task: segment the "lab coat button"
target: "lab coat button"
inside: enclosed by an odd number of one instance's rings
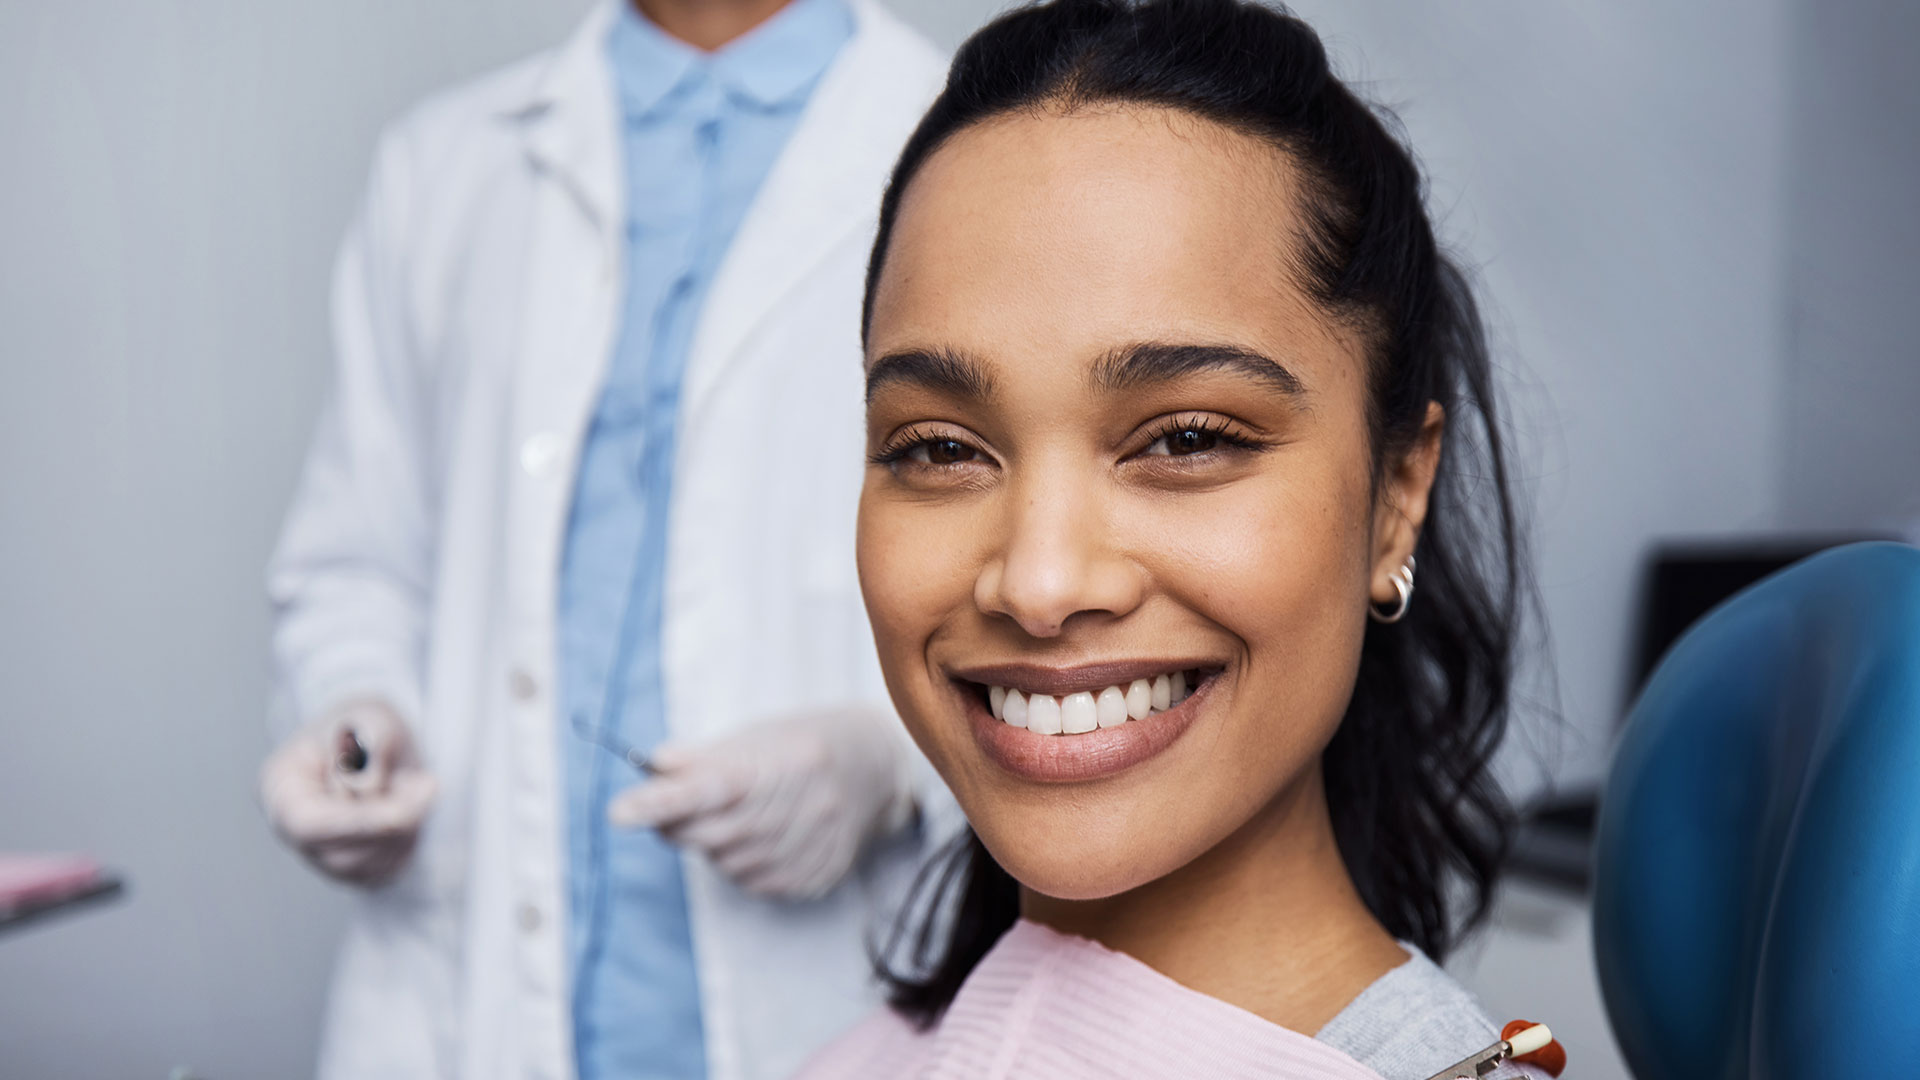
[[[551,472],[560,455],[562,442],[557,434],[550,432],[543,432],[529,437],[521,445],[519,459],[524,471],[533,478],[544,478]]]
[[[538,693],[539,687],[537,681],[530,673],[523,669],[514,669],[509,676],[509,689],[514,698],[523,702],[532,701]]]
[[[517,912],[518,924],[523,933],[532,934],[539,930],[543,921],[541,911],[536,904],[529,902],[520,905]]]

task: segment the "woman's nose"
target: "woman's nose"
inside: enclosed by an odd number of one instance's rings
[[[1140,569],[1110,545],[1115,533],[1096,485],[1050,485],[1043,489],[1008,492],[1013,504],[1006,509],[1001,541],[976,578],[974,598],[980,611],[1013,619],[1027,634],[1039,638],[1057,637],[1073,617],[1094,612],[1119,617],[1139,605],[1144,589]]]

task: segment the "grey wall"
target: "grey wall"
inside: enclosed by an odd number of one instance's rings
[[[1920,66],[1913,63],[1910,46],[1920,39],[1920,6],[1898,0],[1852,0],[1797,8],[1793,34],[1789,240],[1791,246],[1788,362],[1780,404],[1784,427],[1783,514],[1787,524],[1805,530],[1904,528],[1920,535],[1920,340],[1913,321],[1920,280]]]
[[[341,0],[328,4],[219,0],[0,1],[0,368],[0,551],[0,849],[85,849],[131,873],[127,902],[0,940],[0,1075],[86,1077],[158,1076],[180,1063],[217,1078],[298,1076],[310,1061],[326,965],[343,904],[269,841],[251,797],[263,737],[265,623],[259,575],[324,383],[324,276],[380,122],[427,89],[559,38],[585,0]],[[1895,63],[1916,17],[1896,3],[1820,6],[1809,0],[1476,1],[1300,0],[1351,76],[1399,110],[1433,174],[1445,231],[1483,277],[1511,393],[1525,479],[1537,494],[1540,570],[1567,728],[1530,724],[1510,768],[1524,782],[1597,773],[1620,698],[1635,561],[1648,538],[1862,520],[1913,496],[1915,369],[1899,314],[1913,286],[1913,75]],[[1489,996],[1519,1012],[1559,965],[1582,962],[1579,913],[1544,916],[1530,899],[1466,968]],[[949,46],[999,4],[977,0],[896,0],[894,6]],[[1585,969],[1569,976],[1581,996],[1558,1003],[1588,1040],[1583,1075],[1614,1076]]]
[[[324,296],[329,263],[361,183],[376,127],[411,98],[561,35],[583,5],[575,0],[248,2],[0,0],[0,435],[0,834],[0,850],[84,850],[128,872],[133,891],[121,905],[0,938],[0,1077],[159,1078],[181,1063],[219,1080],[296,1077],[310,1068],[323,983],[343,904],[270,841],[252,798],[253,773],[266,748],[263,565],[321,394],[327,354]]]

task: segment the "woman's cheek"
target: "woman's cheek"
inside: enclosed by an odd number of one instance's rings
[[[941,541],[941,522],[954,516],[941,508],[870,491],[862,500],[856,535],[856,556],[862,582],[870,606],[878,604],[899,619],[922,611],[929,617],[938,609],[929,602],[932,596],[949,587],[945,581],[953,576],[955,547],[951,540]]]
[[[920,702],[928,690],[929,675],[925,655],[930,640],[957,605],[970,602],[971,588],[958,528],[965,523],[945,509],[874,493],[870,486],[860,505],[855,552],[861,585],[884,674],[897,699]]]
[[[862,499],[856,535],[856,558],[859,577],[880,658],[890,677],[900,650],[913,631],[911,613],[917,604],[912,594],[914,577],[907,565],[913,561],[920,549],[902,538],[902,511],[869,493]]]
[[[1240,698],[1247,718],[1257,721],[1263,746],[1292,757],[1300,740],[1316,743],[1330,737],[1350,697],[1365,627],[1367,524],[1348,509],[1353,503],[1337,494],[1338,474],[1329,469],[1320,483],[1309,483],[1314,474],[1295,463],[1284,480],[1267,477],[1201,497],[1219,505],[1188,507],[1184,514],[1210,523],[1204,528],[1189,528],[1183,544],[1158,546],[1158,584],[1179,602],[1237,639],[1244,653]],[[1287,728],[1287,739],[1272,740],[1274,723]]]
[[[1267,463],[1259,473],[1213,491],[1158,501],[1150,527],[1141,531],[1134,541],[1143,558],[1158,564],[1161,588],[1230,631],[1268,624],[1277,611],[1295,611],[1311,593],[1348,586],[1360,561],[1354,557],[1359,530],[1337,496],[1323,493],[1324,483],[1315,481],[1311,461],[1294,456]]]

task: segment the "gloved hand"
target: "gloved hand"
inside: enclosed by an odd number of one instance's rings
[[[673,844],[705,853],[723,873],[751,893],[796,900],[817,898],[831,890],[845,875],[869,841],[896,833],[912,819],[914,809],[906,751],[891,715],[871,710],[842,710],[775,720],[701,746],[663,745],[648,760],[659,775],[616,796],[608,807],[614,825],[631,828],[654,827]]]
[[[260,774],[260,798],[275,831],[321,872],[340,881],[369,887],[389,881],[406,864],[437,790],[435,779],[422,768],[412,737],[400,716],[385,701],[361,700],[338,707],[300,729],[266,760]],[[365,751],[365,766],[355,774],[336,768],[343,732],[350,731]]]

